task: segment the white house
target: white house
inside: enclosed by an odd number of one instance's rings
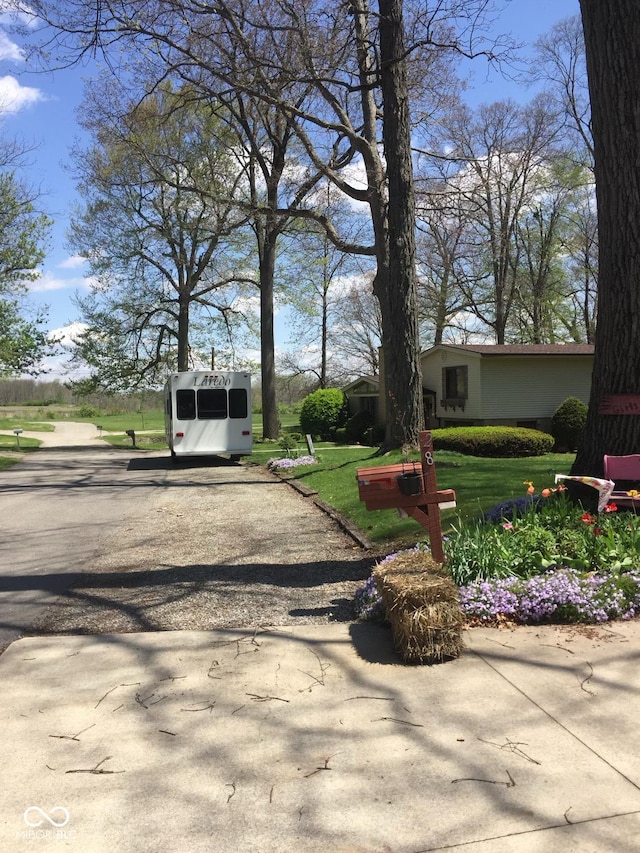
[[[459,345],[439,344],[423,352],[420,356],[425,397],[431,397],[431,412],[440,426],[461,425],[497,425],[524,426],[549,431],[553,413],[567,397],[576,397],[588,404],[590,392],[594,349],[592,345],[574,344],[540,345]]]
[[[498,425],[523,426],[549,431],[553,413],[567,397],[576,397],[588,404],[590,392],[594,347],[586,344],[476,345],[438,344],[422,352],[420,356],[422,374],[426,425],[431,428],[460,425]],[[371,377],[363,377],[345,388],[351,412],[357,411],[365,392],[369,398],[378,396],[378,403],[372,411],[380,424],[384,422],[384,376],[380,376],[377,390]],[[370,398],[366,406],[373,407],[374,403]]]

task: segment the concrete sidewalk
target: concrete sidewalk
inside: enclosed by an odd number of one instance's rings
[[[1,779],[0,848],[5,852],[62,849],[116,853],[151,851],[370,852],[414,853],[441,850],[507,853],[538,851],[638,851],[640,844],[640,624],[633,622],[577,631],[570,628],[473,629],[465,634],[467,650],[459,660],[433,667],[403,667],[392,653],[388,630],[376,626],[335,624],[259,631],[224,630],[22,639],[12,644],[0,658]]]

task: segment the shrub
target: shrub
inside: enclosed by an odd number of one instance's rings
[[[280,436],[279,441],[280,448],[289,456],[293,450],[297,449],[297,443],[293,435],[287,434],[286,433]]]
[[[321,440],[332,440],[335,436],[336,430],[343,425],[345,418],[345,398],[342,390],[335,388],[330,389],[320,389],[307,396],[303,401],[300,413],[300,425],[303,433],[319,436]]]
[[[549,434],[533,429],[493,426],[461,427],[432,430],[433,442],[435,450],[447,450],[480,457],[519,457],[540,456],[550,452],[554,445],[554,438]]]
[[[339,427],[341,428],[336,429],[334,439],[337,444],[343,445],[347,444],[346,429],[343,427]]]
[[[556,443],[556,448],[571,451],[576,450],[584,432],[588,408],[586,404],[577,398],[569,397],[559,406],[552,418],[551,431]]]
[[[79,413],[80,417],[87,418],[91,418],[100,416],[100,410],[93,406],[88,404],[84,404],[80,406]]]
[[[347,442],[354,443],[365,443],[366,436],[373,424],[373,419],[370,413],[366,411],[360,411],[353,415],[346,421],[345,428],[345,438]]]

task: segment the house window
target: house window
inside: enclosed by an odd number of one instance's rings
[[[468,369],[466,365],[463,366],[445,367],[442,372],[443,394],[444,399],[440,402],[445,408],[459,406],[464,409],[464,405],[468,397]]]

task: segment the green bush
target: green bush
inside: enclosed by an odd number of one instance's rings
[[[99,409],[91,405],[87,404],[80,405],[79,413],[80,417],[85,418],[90,418],[97,417],[101,414]]]
[[[332,388],[330,389],[320,389],[307,396],[303,401],[300,413],[300,426],[303,433],[318,437],[322,440],[333,440],[336,430],[345,424],[345,398],[341,389]]]
[[[282,434],[279,439],[279,445],[282,450],[287,454],[285,455],[290,455],[291,451],[296,450],[297,448],[297,442],[293,435],[287,434]]]
[[[373,419],[371,414],[366,411],[359,411],[348,419],[345,424],[345,438],[348,443],[365,443],[365,440],[373,424]]]
[[[552,418],[551,431],[556,443],[556,447],[561,450],[576,451],[584,431],[588,408],[586,404],[577,398],[569,397],[559,406]]]
[[[555,442],[553,436],[534,429],[493,426],[484,426],[480,427],[461,427],[432,430],[434,449],[454,451],[464,454],[482,457],[503,457],[514,458],[544,455],[552,450]]]

